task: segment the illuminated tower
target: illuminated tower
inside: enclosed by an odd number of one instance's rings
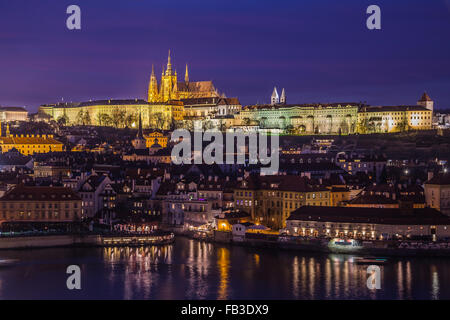
[[[433,111],[434,102],[433,101],[425,91],[422,96],[418,102],[416,103],[419,105],[424,107],[429,110]]]
[[[188,83],[189,81],[188,69],[188,65],[186,64],[185,78],[185,82]]]
[[[136,137],[132,142],[133,147],[136,149],[146,149],[146,141],[143,135],[142,126],[142,121],[141,112],[139,115],[139,124],[138,131]]]
[[[159,98],[158,95],[158,89],[157,80],[154,72],[154,68],[152,64],[152,71],[149,84],[148,93],[148,101],[151,102],[157,102]]]
[[[280,103],[282,104],[286,104],[286,97],[285,90],[283,87],[282,92],[280,98]]]
[[[279,103],[279,96],[276,88],[275,86],[272,94],[271,97],[271,105],[274,105]]]
[[[7,123],[6,134],[7,137],[11,136],[10,135],[9,123]]]
[[[166,71],[163,70],[161,81],[161,87],[159,92],[160,96],[160,101],[164,102],[172,100],[178,99],[178,94],[176,85],[177,83],[177,77],[176,70],[174,73],[172,70],[171,58],[170,53],[170,49],[169,51],[168,60],[167,64]]]

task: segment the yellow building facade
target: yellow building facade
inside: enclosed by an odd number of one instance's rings
[[[1,127],[0,125],[0,144],[1,152],[4,153],[9,151],[14,148],[18,150],[21,154],[26,155],[32,155],[36,153],[61,152],[63,151],[63,143],[55,139],[53,135],[36,135],[32,134],[22,135],[11,135],[9,132],[9,124],[7,124],[6,136],[2,136]]]
[[[86,125],[105,126],[128,127],[137,127],[139,116],[141,114],[143,126],[162,129],[169,129],[173,121],[179,121],[183,120],[184,107],[182,102],[178,101],[173,101],[165,103],[152,103],[139,99],[131,100],[99,100],[86,102],[75,104],[68,104],[44,105],[39,107],[39,112],[48,115],[55,121],[64,118],[67,125]]]
[[[168,137],[163,135],[162,133],[156,131],[145,135],[144,136],[144,137],[146,141],[146,147],[149,148],[154,145],[157,144],[159,144],[162,148],[166,148],[168,143]]]

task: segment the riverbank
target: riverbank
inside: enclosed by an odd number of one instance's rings
[[[54,235],[17,236],[11,237],[0,237],[0,250],[15,249],[40,248],[63,247],[78,246],[97,247],[120,246],[131,246],[162,245],[174,243],[174,233],[160,232],[155,234],[129,235],[131,234],[105,234],[107,235],[96,234],[76,235],[72,234],[60,235],[62,234]]]
[[[258,248],[295,251],[313,253],[322,253],[329,254],[333,253],[354,255],[379,256],[404,257],[450,257],[450,242],[410,241],[386,240],[381,240],[361,241],[359,246],[353,246],[349,247],[345,246],[338,247],[329,245],[331,239],[317,238],[291,237],[281,236],[270,234],[248,233],[243,237],[234,238],[231,232],[215,231],[210,234],[203,233],[199,235],[196,231],[186,231],[180,228],[166,228],[166,230],[170,230],[179,236],[185,236],[194,240],[237,246]]]

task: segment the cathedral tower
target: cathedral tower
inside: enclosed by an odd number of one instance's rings
[[[148,102],[156,102],[159,100],[158,93],[158,86],[156,77],[154,71],[154,67],[152,64],[152,71],[149,84],[148,93]]]
[[[167,65],[165,73],[163,68],[163,74],[162,74],[160,91],[159,92],[160,96],[160,100],[164,101],[174,100],[178,99],[177,88],[176,89],[177,79],[177,73],[172,71],[172,66],[171,62],[170,49],[169,52]]]

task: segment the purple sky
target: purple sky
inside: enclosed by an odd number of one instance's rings
[[[91,99],[122,98],[145,98],[152,62],[159,78],[162,65],[166,63],[168,49],[172,50],[172,60],[180,78],[184,78],[185,62],[190,65],[190,80],[213,80],[216,87],[230,97],[238,96],[242,104],[267,103],[274,86],[286,88],[288,103],[363,101],[376,105],[414,104],[425,89],[439,108],[450,108],[450,0],[379,0],[375,1],[355,0],[342,1],[330,0],[227,1],[217,0],[200,1],[146,0],[76,0],[72,1],[58,0],[0,0],[0,105],[27,106],[28,110],[34,112],[40,104],[63,101],[83,101]],[[66,30],[66,7],[72,4],[80,5],[82,12],[82,31]],[[381,6],[382,30],[370,31],[365,27],[366,9],[371,3]]]

